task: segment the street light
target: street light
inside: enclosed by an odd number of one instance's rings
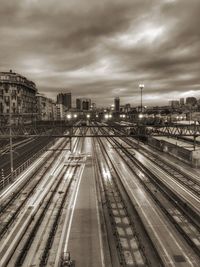
[[[70,120],[72,116],[70,115],[72,114],[67,114],[67,119]]]
[[[139,84],[139,87],[141,91],[141,114],[142,112],[142,91],[144,87],[144,84]]]
[[[144,117],[142,113],[140,114],[139,115],[139,119],[142,119]]]

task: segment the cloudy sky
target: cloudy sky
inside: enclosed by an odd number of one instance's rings
[[[167,104],[169,100],[182,97],[193,96],[200,98],[200,0],[194,0],[51,0],[0,0],[0,71],[6,71],[12,69],[35,82],[39,91],[53,98],[61,91],[71,91],[74,97],[89,97],[99,105],[111,105],[114,97],[119,96],[122,103],[138,104],[140,100],[139,83],[144,83],[144,105]]]

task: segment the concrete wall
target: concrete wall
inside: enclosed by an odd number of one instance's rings
[[[200,167],[200,150],[197,150],[193,151],[183,147],[170,143],[170,138],[169,141],[165,140],[161,140],[151,137],[149,137],[148,140],[148,144],[159,150],[169,154],[189,164],[194,167]]]

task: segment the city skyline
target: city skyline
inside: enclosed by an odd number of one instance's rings
[[[65,88],[76,97],[90,97],[99,105],[109,105],[118,95],[124,103],[139,104],[140,100],[140,94],[139,83],[144,83],[143,101],[145,105],[167,104],[169,100],[178,99],[183,97],[194,96],[200,99],[200,89],[199,74],[200,64],[198,56],[200,52],[199,38],[200,34],[199,19],[200,2],[195,0],[165,0],[161,1],[153,0],[97,1],[82,0],[74,1],[59,1],[59,4],[52,0],[43,2],[35,0],[9,1],[1,1],[0,31],[2,40],[0,46],[0,71],[6,71],[10,69],[23,75],[34,82],[41,93],[55,99],[57,94]]]

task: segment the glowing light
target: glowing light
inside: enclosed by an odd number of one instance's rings
[[[141,119],[145,116],[143,114],[139,114],[139,119]]]
[[[126,115],[124,114],[120,114],[120,118],[126,118]]]
[[[144,88],[144,84],[139,84],[139,88],[142,90]]]

